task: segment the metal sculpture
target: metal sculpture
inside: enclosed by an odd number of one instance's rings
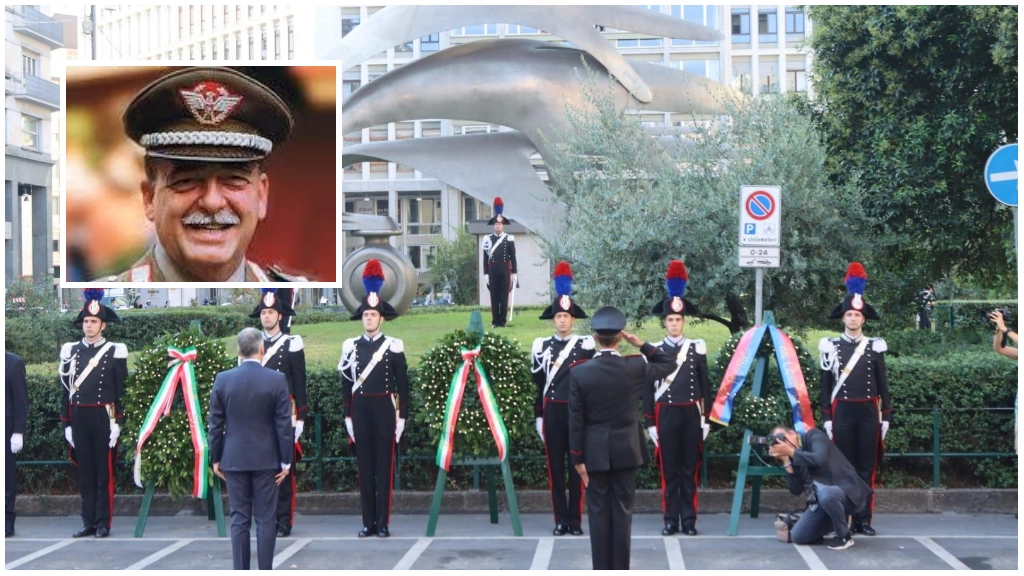
[[[364,245],[352,253],[344,262],[341,277],[342,284],[341,299],[347,310],[357,310],[365,293],[361,280],[363,270],[370,259],[378,259],[384,269],[385,281],[380,291],[380,296],[388,302],[401,314],[408,310],[414,298],[417,285],[415,268],[409,257],[390,245],[388,238],[401,233],[397,224],[389,217],[344,213],[342,231],[350,231],[355,235],[364,238]]]

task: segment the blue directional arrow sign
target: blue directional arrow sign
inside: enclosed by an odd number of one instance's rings
[[[1016,207],[1018,203],[1018,189],[1019,185],[1018,168],[1018,144],[1009,144],[999,147],[987,160],[984,172],[986,186],[996,200],[1006,205]]]

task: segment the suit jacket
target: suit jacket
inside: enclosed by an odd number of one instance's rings
[[[18,433],[22,434],[26,433],[27,417],[27,384],[25,364],[19,356],[5,351],[5,427],[9,428],[11,433]]]
[[[291,406],[285,374],[261,366],[259,362],[244,361],[239,367],[217,374],[211,395],[209,418],[209,441],[211,462],[218,463],[223,471],[279,470],[282,464],[291,464],[293,453],[293,433],[291,419]]]
[[[790,492],[794,494],[802,494],[809,482],[815,481],[827,486],[837,486],[845,492],[855,508],[854,513],[860,512],[868,506],[869,496],[874,492],[861,477],[840,450],[832,443],[824,432],[815,428],[810,430],[802,436],[802,444],[792,457],[793,473],[787,473],[787,481]]]
[[[588,471],[605,471],[638,467],[651,461],[641,425],[639,404],[645,393],[652,394],[650,382],[666,376],[676,369],[675,359],[646,342],[641,349],[643,356],[624,357],[605,351],[598,353],[593,359],[579,363],[571,368],[569,377],[570,451],[573,464],[585,463]]]

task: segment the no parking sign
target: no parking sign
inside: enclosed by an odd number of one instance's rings
[[[740,188],[740,213],[739,246],[750,246],[775,247],[780,246],[781,230],[781,188],[777,186],[763,186],[747,185]]]

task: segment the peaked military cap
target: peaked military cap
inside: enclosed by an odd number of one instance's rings
[[[591,320],[591,327],[597,333],[604,336],[615,336],[625,328],[627,323],[625,315],[621,311],[614,307],[606,306],[595,312]]]

